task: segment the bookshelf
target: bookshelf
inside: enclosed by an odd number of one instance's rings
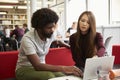
[[[21,27],[22,27],[23,23],[27,23],[27,15],[25,14],[15,13],[17,14],[0,14],[0,30],[3,30],[5,26],[9,26],[9,27],[11,30],[14,29],[14,26],[17,25]]]

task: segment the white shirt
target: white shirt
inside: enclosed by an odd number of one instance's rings
[[[10,29],[5,29],[6,38],[10,38]]]
[[[40,60],[41,63],[45,63],[45,57],[49,50],[49,48],[53,40],[55,40],[55,36],[53,35],[52,34],[51,38],[47,38],[47,40],[46,41],[42,41],[38,35],[37,31],[33,29],[33,30],[30,31],[24,35],[21,41],[21,46],[19,52],[20,52],[19,55],[17,67],[18,68],[22,66],[32,66],[28,59],[27,60],[27,56],[25,55],[37,54],[39,56]]]

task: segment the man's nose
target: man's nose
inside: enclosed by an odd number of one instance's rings
[[[55,30],[55,28],[51,28],[51,32],[54,32]]]

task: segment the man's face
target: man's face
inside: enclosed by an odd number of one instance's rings
[[[47,25],[46,24],[45,29],[44,27],[42,33],[44,37],[49,38],[50,38],[55,30],[56,26],[56,24],[55,23],[51,23]]]

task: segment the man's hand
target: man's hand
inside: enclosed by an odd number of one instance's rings
[[[83,77],[83,73],[82,70],[81,70],[75,66],[63,66],[63,71],[64,73],[69,75],[72,74],[76,76]]]

